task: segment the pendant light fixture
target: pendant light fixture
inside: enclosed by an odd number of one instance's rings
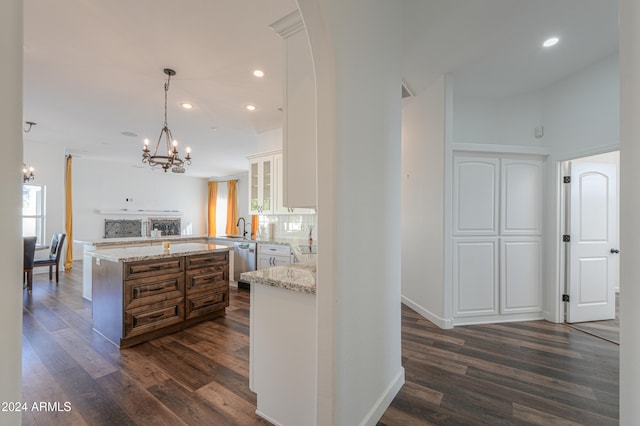
[[[23,177],[23,183],[26,183],[32,181],[35,177],[34,172],[34,168],[32,167],[28,167],[24,162],[23,165],[23,169],[22,167]]]
[[[164,124],[152,155],[149,146],[150,140],[145,138],[144,143],[142,159],[142,163],[148,163],[151,167],[160,166],[166,173],[169,168],[174,173],[185,173],[184,164],[191,165],[190,147],[186,147],[186,155],[184,159],[180,158],[177,147],[178,143],[174,138],[168,126],[167,117],[167,101],[170,79],[177,73],[172,69],[166,68],[162,71],[167,75],[167,80],[164,86],[165,97],[164,110]],[[164,147],[161,146],[164,140]]]

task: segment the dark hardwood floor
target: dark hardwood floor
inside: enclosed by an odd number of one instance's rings
[[[457,327],[452,330],[441,330],[403,305],[402,312],[402,348],[406,382],[378,425],[563,425],[617,425],[619,405],[619,346],[560,324],[538,321]]]
[[[24,425],[179,425],[253,425],[268,424],[255,415],[255,396],[248,388],[249,326],[249,292],[232,288],[231,303],[226,316],[131,348],[119,350],[93,331],[91,325],[91,304],[81,298],[81,265],[77,261],[72,272],[61,273],[60,286],[48,281],[48,274],[34,275],[33,294],[24,293],[23,358],[23,400],[31,409],[34,402],[52,403],[46,411],[29,410],[22,415]],[[618,424],[618,346],[565,326],[540,321],[483,326],[460,327],[442,331],[403,305],[402,334],[403,363],[406,370],[406,383],[381,420],[380,425],[417,425],[572,424],[599,425]],[[65,411],[65,402],[70,403],[70,411]],[[59,411],[51,411],[57,401]]]
[[[620,318],[619,311],[620,302],[619,301],[619,293],[616,293],[616,305],[615,318],[611,320],[607,320],[587,322],[569,324],[569,326],[576,329],[619,345],[620,340],[619,333],[620,326],[619,319]]]

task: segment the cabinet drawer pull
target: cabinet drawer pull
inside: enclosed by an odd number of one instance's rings
[[[144,290],[139,287],[134,288],[133,293],[134,298],[135,298],[142,294],[146,293],[150,293],[164,290],[166,288],[163,286],[157,286],[159,287],[150,288],[148,287],[144,288]]]
[[[159,313],[161,314],[152,315],[147,318],[151,319],[155,319],[160,318],[164,316],[164,313]]]
[[[149,288],[148,291],[151,292],[160,291],[164,289],[164,287],[157,287],[155,288]]]

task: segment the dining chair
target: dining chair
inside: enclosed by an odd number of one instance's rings
[[[62,233],[55,233],[52,237],[50,247],[49,258],[35,259],[34,264],[35,267],[44,266],[49,266],[49,280],[52,280],[52,270],[55,265],[56,283],[60,282],[59,281],[59,262],[62,249],[65,240],[66,234]]]
[[[35,249],[37,237],[33,236],[34,237],[23,237],[24,243],[24,250],[23,248],[24,256],[23,283],[23,287],[24,289],[26,279],[26,285],[28,292],[32,292],[33,271],[34,263]]]

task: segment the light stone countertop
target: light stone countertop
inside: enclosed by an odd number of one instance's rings
[[[316,266],[308,264],[293,264],[289,265],[285,265],[249,272],[241,273],[241,279],[247,281],[252,285],[259,284],[310,294],[316,294]]]
[[[213,252],[219,252],[228,251],[229,247],[221,245],[192,243],[183,243],[179,244],[171,245],[169,249],[164,249],[162,245],[156,246],[124,247],[105,249],[98,249],[86,252],[87,255],[100,259],[118,263],[157,259],[190,255],[205,254]]]
[[[101,238],[93,240],[74,240],[75,243],[91,245],[97,247],[106,247],[112,245],[131,245],[143,243],[151,243],[156,242],[160,243],[164,241],[176,242],[185,242],[193,240],[208,239],[207,235],[177,235],[173,236],[149,237],[151,236],[140,237],[106,238]]]

